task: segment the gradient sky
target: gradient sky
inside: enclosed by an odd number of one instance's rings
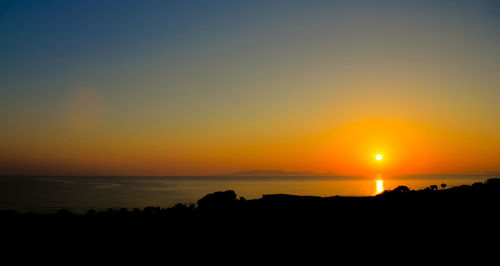
[[[493,1],[131,1],[4,1],[0,1],[0,174],[75,175],[205,175],[255,169],[326,172],[344,175],[472,173],[500,171],[500,1]],[[384,154],[383,162],[374,162],[376,153]]]

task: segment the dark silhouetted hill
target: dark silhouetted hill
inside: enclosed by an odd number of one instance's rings
[[[421,190],[413,190],[403,186],[373,197],[331,197],[299,196],[282,194],[266,195],[259,199],[249,200],[238,198],[234,191],[217,192],[206,195],[194,205],[178,204],[171,208],[149,207],[131,210],[127,209],[99,211],[90,210],[85,214],[76,214],[64,209],[52,214],[21,214],[13,210],[0,212],[4,240],[41,245],[48,239],[71,245],[90,243],[97,246],[148,243],[159,243],[177,248],[199,248],[221,252],[227,249],[237,249],[241,251],[257,247],[268,250],[336,246],[367,244],[380,246],[383,240],[394,249],[406,246],[418,247],[422,242],[426,249],[458,245],[479,245],[487,243],[484,238],[496,239],[499,234],[500,192],[500,179],[490,179],[485,182],[445,189],[445,184],[432,186]]]

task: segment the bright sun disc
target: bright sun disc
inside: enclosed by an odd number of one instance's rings
[[[377,159],[375,160],[379,160],[379,161],[383,159],[383,156],[381,154],[377,154],[375,158]]]

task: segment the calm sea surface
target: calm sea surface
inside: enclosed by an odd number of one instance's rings
[[[433,185],[439,185],[443,183],[450,187],[484,181],[497,176],[479,176],[421,176],[380,178],[354,177],[0,177],[0,210],[13,209],[22,212],[35,212],[39,213],[54,212],[63,208],[82,213],[90,209],[103,210],[110,208],[142,208],[149,206],[171,207],[177,203],[192,204],[210,192],[229,190],[234,190],[238,196],[253,199],[259,198],[264,194],[277,194],[281,193],[299,195],[330,196],[369,196],[381,191],[394,188],[400,185],[405,185],[412,189],[420,189]]]

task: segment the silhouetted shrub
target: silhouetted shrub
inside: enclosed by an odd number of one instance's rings
[[[392,192],[402,194],[406,194],[410,192],[410,189],[406,186],[399,186],[392,191]]]
[[[115,211],[113,210],[114,209],[108,208],[105,212],[104,214],[108,216],[111,216],[115,214]]]
[[[6,210],[4,211],[0,211],[0,217],[10,217],[19,215],[19,213],[14,210]]]
[[[391,196],[399,196],[408,194],[411,190],[406,186],[399,186],[392,190],[387,190],[376,196],[384,197]]]
[[[143,209],[143,214],[148,215],[152,215],[159,214],[161,209],[159,208],[161,207],[157,207],[149,206]]]
[[[489,187],[490,186],[500,187],[500,179],[498,178],[494,178],[486,180],[486,183]]]
[[[476,182],[472,184],[472,188],[476,190],[478,190],[482,188],[483,184],[482,182]]]
[[[235,191],[230,190],[229,191],[219,192],[212,193],[207,195],[198,201],[198,209],[203,211],[206,210],[224,210],[229,209],[235,207],[238,202]]]
[[[121,208],[119,212],[120,215],[124,216],[129,214],[131,212],[127,211],[129,210],[125,208]]]
[[[59,216],[71,216],[75,215],[74,213],[66,209],[63,209],[59,210],[56,214]]]
[[[174,209],[183,210],[187,209],[187,206],[181,203],[177,203],[173,208]]]

